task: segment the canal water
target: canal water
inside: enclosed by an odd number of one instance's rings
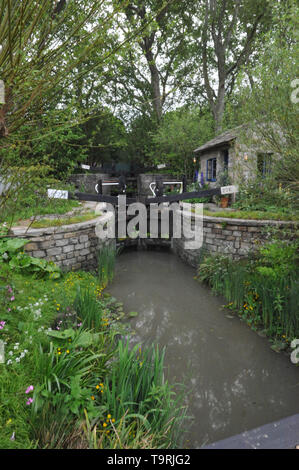
[[[124,312],[137,311],[139,316],[131,320],[131,325],[136,334],[132,336],[132,343],[150,344],[155,343],[166,348],[165,364],[167,377],[170,383],[184,382],[189,392],[188,398],[189,414],[193,416],[183,448],[199,448],[205,444],[214,442],[294,414],[299,412],[299,369],[291,363],[286,355],[272,351],[268,341],[254,332],[236,316],[232,316],[229,311],[222,308],[225,300],[212,294],[210,289],[199,284],[194,278],[194,270],[172,254],[167,252],[132,251],[119,256],[114,280],[108,291],[124,304]]]

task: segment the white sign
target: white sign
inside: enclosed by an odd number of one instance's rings
[[[221,195],[230,194],[238,192],[238,188],[239,187],[233,185],[229,186],[221,187]]]
[[[166,167],[166,164],[159,164],[158,166],[157,164],[157,169],[162,169]]]
[[[64,190],[50,189],[48,189],[47,193],[49,198],[66,199],[68,199],[68,191]]]
[[[88,165],[81,164],[81,168],[83,169],[90,170],[90,166]]]

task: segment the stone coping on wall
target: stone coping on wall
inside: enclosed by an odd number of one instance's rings
[[[23,249],[31,256],[52,261],[64,270],[75,269],[84,269],[91,270],[96,268],[98,251],[105,245],[115,245],[115,238],[98,238],[96,231],[96,227],[110,221],[115,215],[111,212],[107,212],[90,220],[73,224],[51,227],[29,229],[25,227],[19,227],[11,229],[11,235],[16,237],[30,239],[29,243]]]
[[[90,220],[72,224],[50,227],[39,228],[17,227],[11,228],[10,232],[13,236],[20,237],[40,237],[44,235],[48,235],[62,233],[66,233],[78,231],[91,228],[99,223],[104,224],[110,220],[113,214],[108,212],[99,216],[95,216],[95,218]]]
[[[180,213],[187,217],[197,218],[203,219],[203,222],[217,223],[221,224],[224,223],[232,225],[249,226],[262,226],[266,225],[281,226],[290,226],[295,227],[299,226],[299,222],[290,220],[289,221],[268,219],[249,219],[229,218],[203,215],[197,214],[191,211],[184,211],[180,210]]]

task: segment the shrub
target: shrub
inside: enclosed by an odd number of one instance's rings
[[[266,328],[269,335],[274,338],[283,337],[288,340],[299,336],[299,323],[298,304],[299,300],[298,281],[298,244],[291,245],[282,241],[276,241],[262,247],[257,255],[247,260],[236,262],[225,256],[219,255],[214,256],[206,255],[198,267],[198,280],[206,282],[212,287],[214,291],[225,296],[231,308],[237,308],[243,319],[254,328]]]

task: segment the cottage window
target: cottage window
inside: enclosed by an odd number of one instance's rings
[[[217,160],[216,158],[212,158],[212,159],[207,160],[207,169],[206,180],[209,181],[216,181]]]
[[[272,158],[272,154],[270,153],[259,153],[257,156],[257,164],[258,174],[263,177],[264,177],[270,174],[271,170]]]

